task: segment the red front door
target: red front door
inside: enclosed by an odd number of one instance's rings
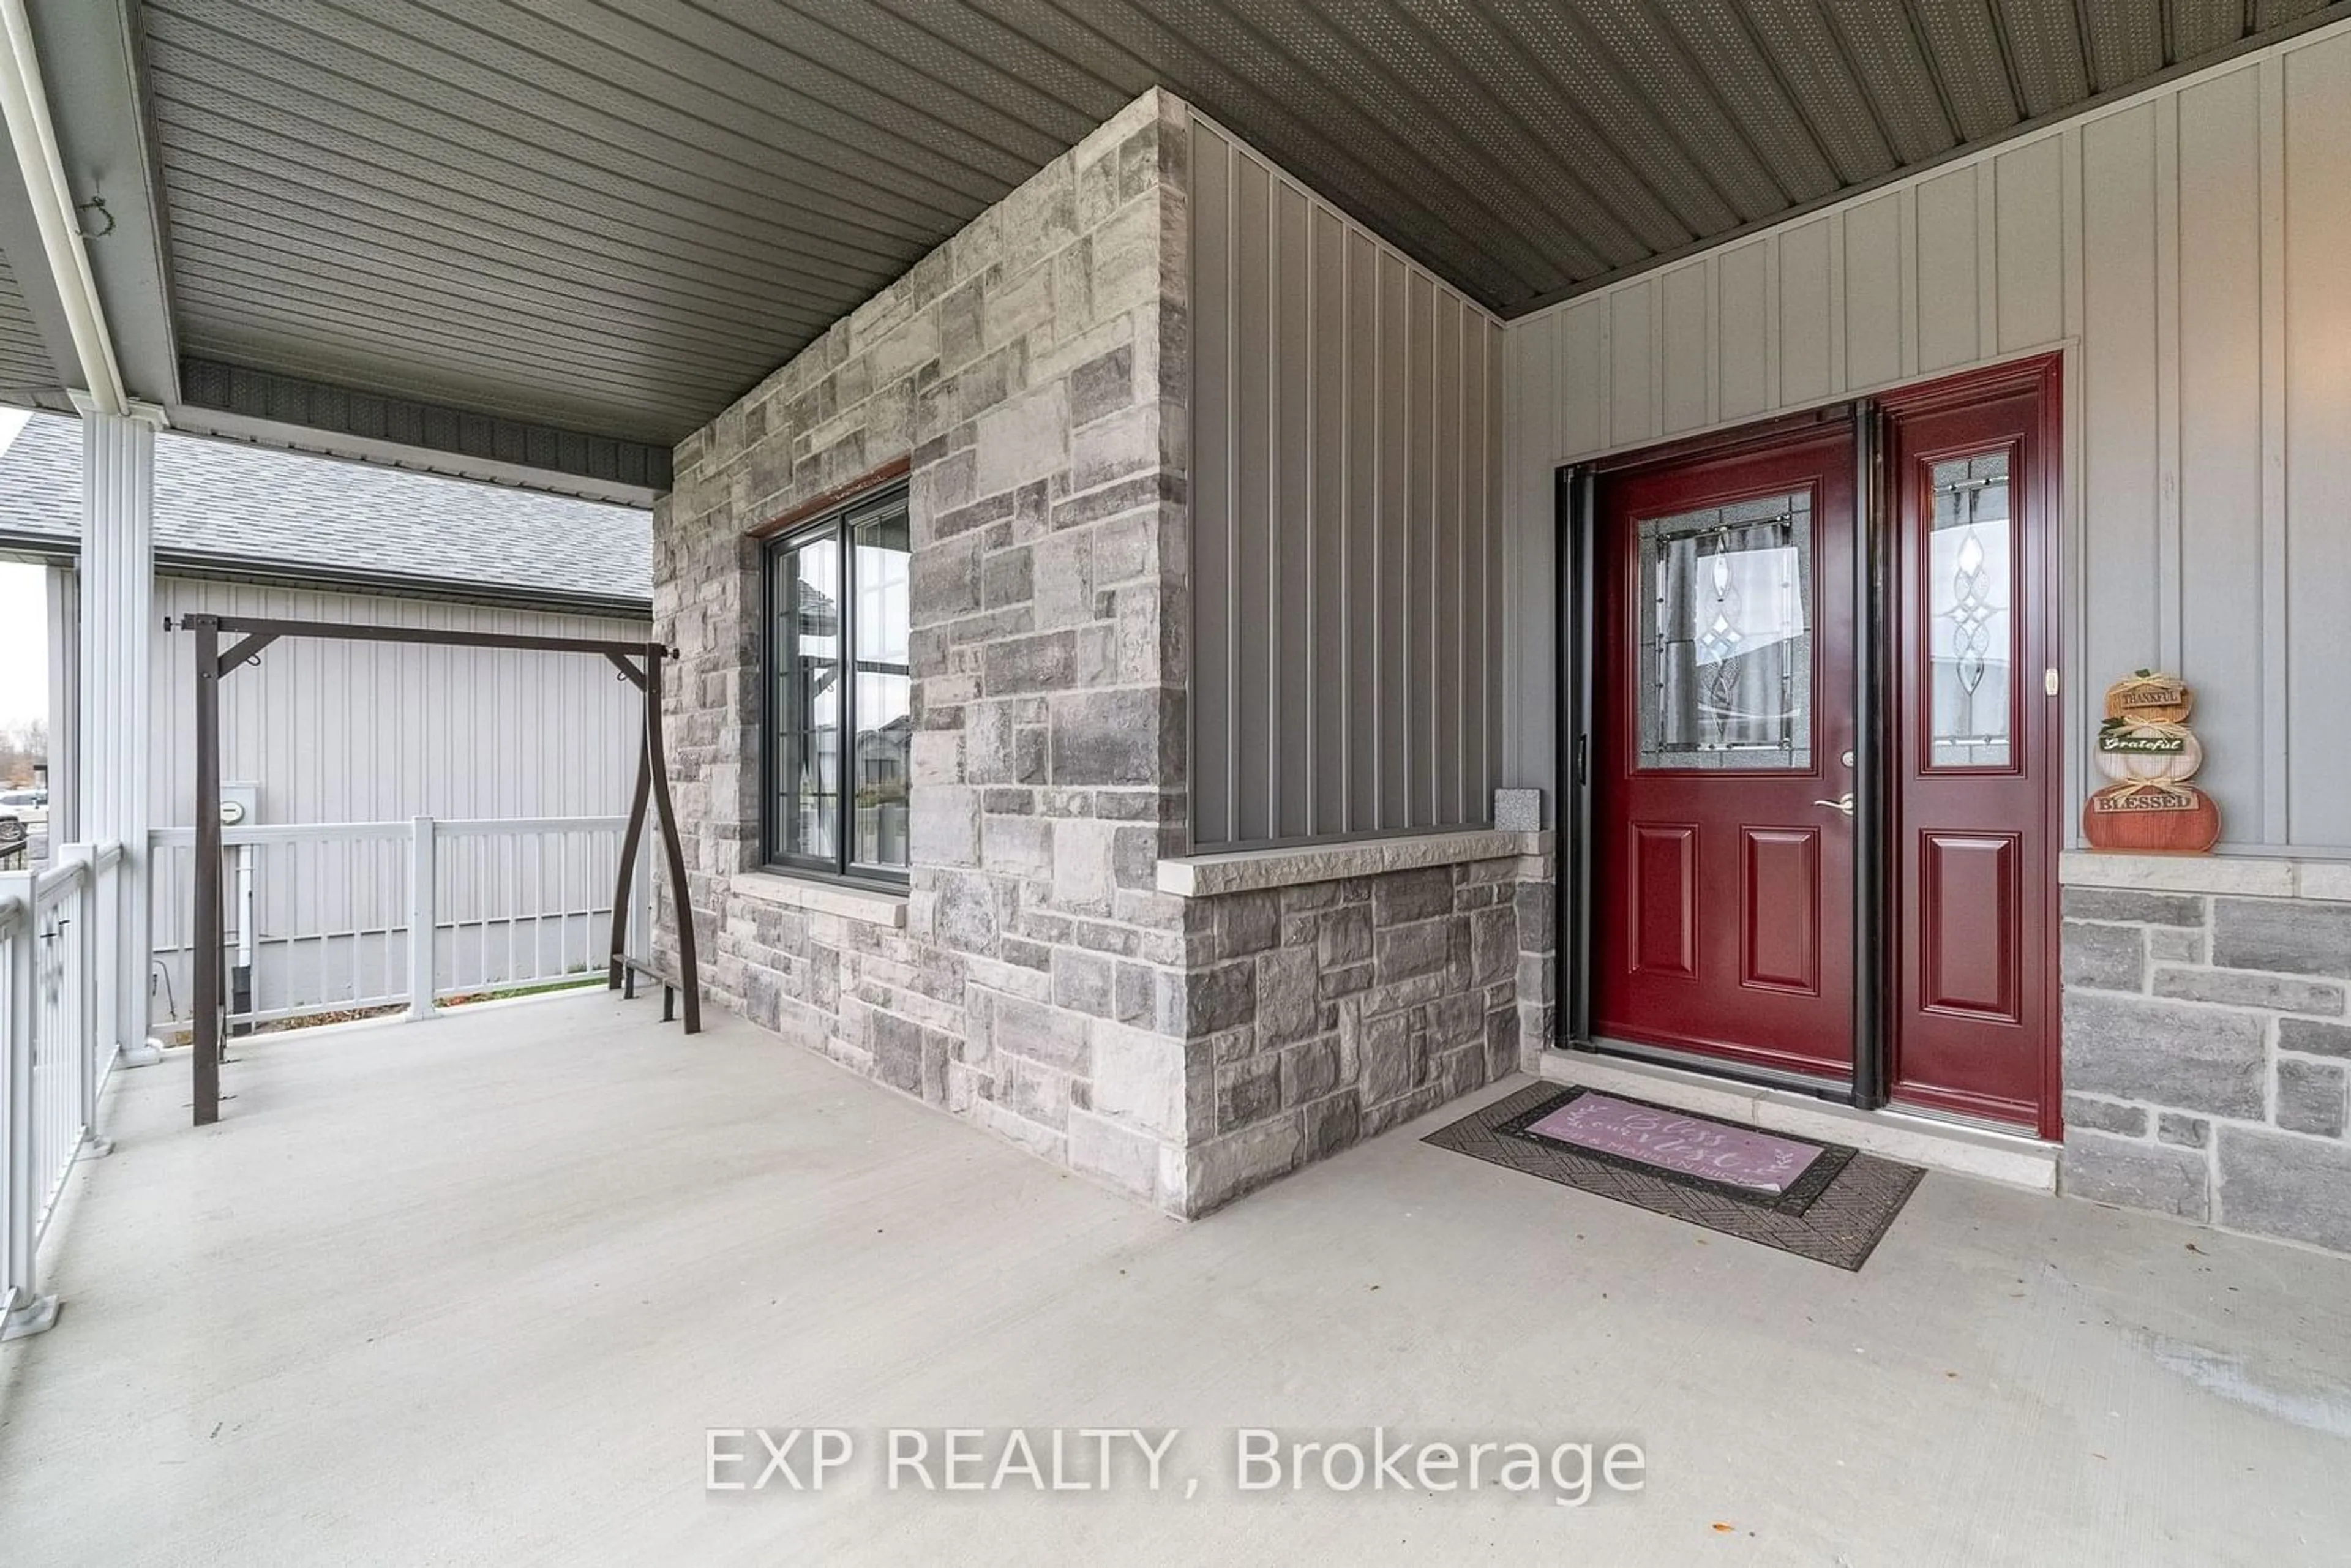
[[[1896,1101],[2059,1133],[2053,951],[2056,825],[2053,564],[2058,476],[2056,361],[2053,359],[1896,394],[1885,406],[1894,750],[1888,873],[1895,957],[1889,1086]]]
[[[1596,1037],[1843,1081],[1852,1074],[1855,548],[1855,431],[1843,423],[1814,425],[1766,444],[1617,473],[1604,478],[1598,503],[1592,1028]]]
[[[1876,409],[1879,491],[1864,507],[1855,492],[1855,432],[1849,421],[1799,425],[1614,469],[1600,476],[1595,517],[1590,1032],[1598,1040],[1846,1083],[1862,1062],[1864,1092],[1917,1107],[2060,1133],[2053,912],[2057,842],[2055,542],[2060,401],[2053,357],[1893,393]],[[1884,570],[1869,640],[1883,674],[1871,719],[1883,810],[1876,814],[1880,940],[1855,956],[1856,592],[1867,538]],[[1871,1038],[1855,1050],[1856,985],[1885,999]]]

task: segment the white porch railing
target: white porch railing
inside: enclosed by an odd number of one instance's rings
[[[66,845],[49,870],[0,874],[0,1339],[37,1332],[54,1320],[55,1301],[37,1290],[38,1249],[75,1159],[86,1148],[106,1151],[95,1135],[98,1096],[113,1062],[110,989],[99,979],[123,954],[118,846]]]
[[[622,818],[594,817],[248,827],[225,830],[228,964],[248,982],[232,996],[231,1022],[246,1024],[405,1005],[411,1017],[429,1018],[443,999],[603,979]],[[165,981],[152,991],[176,1003],[154,1022],[187,1021],[193,831],[163,830],[152,836],[152,927],[124,907],[121,846],[63,845],[50,869],[0,873],[0,1339],[40,1331],[55,1319],[56,1301],[37,1290],[39,1246],[77,1156],[110,1148],[96,1133],[99,1095],[116,1059],[120,966],[147,962]],[[639,863],[630,922],[630,952],[643,956],[651,930],[650,864]]]
[[[402,821],[224,828],[227,1019],[233,1028],[405,1006],[412,1017],[430,1017],[438,1001],[603,978],[622,817],[450,820],[420,817]],[[149,1026],[168,1038],[191,1022],[194,830],[169,829],[152,834],[153,936]],[[640,864],[631,950],[643,942],[647,880]]]

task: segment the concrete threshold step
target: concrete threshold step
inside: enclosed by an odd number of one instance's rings
[[[1795,1092],[1734,1082],[1671,1066],[1578,1051],[1552,1050],[1542,1051],[1539,1071],[1546,1080],[1645,1099],[1682,1110],[1823,1142],[1848,1145],[1892,1159],[2036,1192],[2055,1193],[2060,1146],[2025,1134],[1989,1130],[1898,1110],[1869,1112],[1834,1103]]]

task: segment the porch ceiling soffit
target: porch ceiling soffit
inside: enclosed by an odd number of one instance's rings
[[[146,125],[169,235],[156,240],[183,381],[197,362],[278,379],[278,424],[315,428],[334,388],[559,436],[581,432],[656,451],[688,434],[1147,87],[1163,85],[1201,107],[1448,281],[1511,316],[2351,9],[2347,0],[2002,0],[1999,5],[1907,0],[134,0]],[[43,15],[115,12],[133,0],[32,0]]]
[[[283,369],[265,372],[180,353],[170,225],[142,76],[144,11],[131,0],[26,0],[56,140],[115,355],[130,397],[162,406],[180,429],[406,468],[641,506],[649,505],[669,484],[668,443],[646,444],[462,405],[357,390]],[[28,270],[0,275],[0,401],[62,409],[65,389],[80,384],[61,305],[42,256],[30,206],[13,168],[0,182],[0,250],[31,258]],[[297,359],[350,368],[348,353],[311,351]]]
[[[169,284],[167,224],[139,89],[139,59],[131,0],[25,0],[60,162],[84,237],[84,248],[126,394],[131,399],[165,407],[178,401],[178,376]],[[45,305],[56,297],[36,240],[36,249],[9,251],[39,270]],[[0,214],[0,244],[15,240],[14,215]],[[71,367],[69,352],[52,362]],[[9,200],[25,200],[19,188]]]

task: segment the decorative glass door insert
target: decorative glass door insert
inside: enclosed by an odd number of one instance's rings
[[[1812,768],[1813,594],[1813,507],[1808,492],[1761,497],[1639,522],[1640,603],[1647,607],[1647,634],[1639,641],[1641,707],[1638,766],[1644,768],[1800,769]]]
[[[1928,766],[2007,768],[2011,762],[2011,698],[2014,682],[2010,454],[2005,450],[1933,463],[1931,467],[1926,627],[1930,666]]]

